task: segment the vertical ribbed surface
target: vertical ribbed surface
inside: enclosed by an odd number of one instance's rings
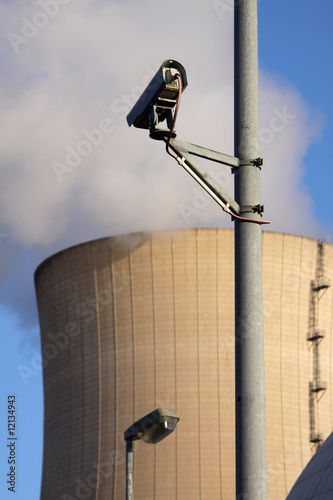
[[[136,420],[158,407],[174,409],[180,417],[176,431],[156,446],[139,441],[134,442],[134,494],[136,500],[216,500],[234,498],[234,306],[233,231],[225,229],[200,229],[107,238],[76,246],[57,254],[41,264],[36,273],[36,286],[42,339],[45,411],[42,500],[70,500],[74,498],[117,500],[125,498],[125,455],[124,430]],[[317,241],[290,235],[263,233],[263,246],[268,482],[270,500],[284,498],[310,457],[309,432],[308,383],[311,375],[307,340],[309,285],[316,273]],[[332,343],[330,328],[332,321],[332,292],[329,288],[320,304],[320,323],[326,332],[321,351],[322,378],[328,382],[328,388],[320,403],[320,427],[325,437],[330,433],[332,422],[332,391],[333,369],[331,365]],[[325,245],[325,274],[329,279],[333,277],[333,246]]]

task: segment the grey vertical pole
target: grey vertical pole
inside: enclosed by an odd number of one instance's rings
[[[262,264],[261,231],[261,224],[241,221],[235,219],[235,373],[236,385],[235,389],[236,423],[236,499],[259,500],[267,499],[266,433],[265,420],[264,348],[263,329]],[[257,10],[257,0],[235,0],[235,95],[234,99],[235,113],[235,156],[244,161],[235,173],[235,199],[241,207],[241,216],[260,220],[260,214],[252,212],[252,208],[260,203],[260,168],[246,161],[259,157],[258,71]]]
[[[130,439],[126,441],[126,500],[133,500],[133,441]]]

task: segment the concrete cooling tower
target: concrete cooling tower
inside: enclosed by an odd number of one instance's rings
[[[196,229],[167,232],[132,234],[101,239],[71,247],[49,258],[38,267],[35,277],[42,343],[45,412],[44,417],[44,449],[41,500],[119,500],[125,498],[125,478],[126,448],[123,433],[132,423],[157,408],[169,408],[181,418],[174,432],[158,444],[148,444],[140,440],[134,442],[134,499],[139,500],[230,500],[235,498],[234,361],[234,274],[233,231],[228,229]],[[265,232],[263,236],[263,258],[268,494],[270,500],[284,499],[316,449],[331,432],[333,412],[332,315],[332,291],[329,281],[333,275],[333,246],[297,236]],[[242,342],[244,329],[237,325],[236,342]]]

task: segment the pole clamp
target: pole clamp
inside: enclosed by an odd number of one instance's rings
[[[249,205],[245,206],[241,206],[240,209],[240,214],[248,212],[258,213],[261,216],[264,211],[264,205],[256,204],[258,205],[252,206]]]
[[[255,159],[239,160],[239,166],[252,165],[259,168],[263,165],[263,158],[259,157]]]

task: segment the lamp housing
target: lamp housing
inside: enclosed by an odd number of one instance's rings
[[[154,411],[143,417],[131,425],[124,433],[124,438],[126,441],[131,440],[136,440],[141,439],[147,443],[155,444],[162,440],[174,430],[179,420],[179,418],[174,411],[161,408],[159,408],[154,410]]]

